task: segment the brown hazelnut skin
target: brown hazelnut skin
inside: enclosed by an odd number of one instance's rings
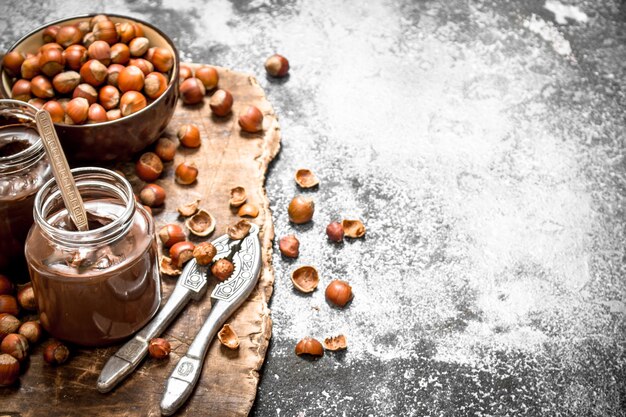
[[[54,100],[50,100],[41,107],[49,112],[53,123],[63,123],[65,116],[65,112],[59,102]]]
[[[179,84],[182,84],[183,81],[194,76],[192,69],[188,66],[187,65],[181,64],[179,68]],[[21,62],[20,65],[21,67]],[[18,70],[19,72],[19,67]]]
[[[296,224],[303,224],[308,222],[312,219],[314,212],[314,208],[315,206],[313,200],[307,197],[301,196],[297,196],[293,198],[288,207],[288,215],[290,221]]]
[[[118,86],[118,80],[120,72],[125,68],[123,65],[117,64],[113,64],[109,66],[107,74],[107,83],[117,88]]]
[[[283,237],[279,241],[279,249],[282,255],[291,258],[297,258],[299,255],[299,246],[300,244],[298,239],[293,235],[288,235]]]
[[[92,29],[93,30],[93,34],[96,40],[102,40],[106,42],[110,45],[112,45],[118,42],[118,36],[117,31],[115,25],[112,21],[108,20],[101,20],[94,25]]]
[[[125,43],[129,42],[137,36],[135,31],[135,27],[132,23],[128,22],[123,22],[115,24],[117,33],[118,33],[119,41]]]
[[[15,333],[11,333],[4,338],[0,344],[0,352],[10,355],[14,357],[20,362],[24,361],[28,355],[28,340],[22,335]]]
[[[36,97],[29,100],[28,103],[34,106],[39,109],[41,109],[46,102],[44,99]]]
[[[141,110],[147,106],[147,101],[145,97],[140,92],[134,91],[128,91],[124,93],[120,99],[120,109],[123,116],[127,116],[137,112]]]
[[[54,48],[49,48],[42,52],[39,59],[39,65],[41,70],[47,77],[52,77],[59,73],[63,71],[65,64],[65,59],[62,51]]]
[[[145,77],[142,71],[137,67],[132,65],[127,67],[120,71],[117,79],[118,87],[122,92],[133,91],[140,91],[144,88]]]
[[[87,120],[89,108],[89,104],[88,100],[82,97],[78,97],[73,99],[66,105],[66,113],[72,121],[76,124],[82,124]]]
[[[92,86],[86,83],[84,83],[77,86],[72,93],[72,98],[76,98],[80,97],[86,99],[89,105],[96,103],[98,99],[98,93],[96,89]]]
[[[154,65],[146,59],[140,58],[129,59],[129,65],[138,67],[144,74],[144,76],[145,76],[154,71]]]
[[[167,162],[172,161],[175,157],[176,152],[177,148],[177,144],[175,142],[168,138],[163,137],[158,140],[155,148],[155,152],[159,158],[163,161]]]
[[[3,69],[11,76],[14,77],[18,76],[20,73],[21,67],[25,59],[25,57],[20,53],[16,51],[9,52],[3,57],[2,64]]]
[[[352,300],[353,296],[352,289],[350,285],[345,281],[339,280],[333,280],[327,287],[325,291],[325,297],[328,302],[336,306],[340,307],[344,307],[348,302]]]
[[[340,242],[343,240],[344,234],[343,227],[341,223],[337,222],[333,222],[327,225],[326,232],[329,240],[335,242]]]
[[[58,74],[53,78],[52,83],[56,91],[62,94],[68,94],[74,90],[80,83],[80,74],[74,71],[66,71]]]
[[[40,75],[35,77],[31,80],[31,91],[33,95],[40,98],[47,99],[54,97],[54,90],[51,82],[44,76]]]
[[[117,120],[121,118],[122,116],[121,111],[118,109],[113,109],[108,111],[107,112],[107,119],[110,121]]]
[[[309,337],[305,337],[298,342],[295,348],[295,352],[297,356],[308,355],[314,357],[320,357],[324,355],[323,345],[317,340],[313,338]]]
[[[124,65],[128,63],[130,59],[130,51],[127,45],[123,43],[115,43],[111,48],[111,63],[116,64],[120,64]]]
[[[7,386],[11,385],[16,382],[19,376],[20,368],[19,361],[12,356],[7,354],[0,354],[0,386]]]
[[[9,334],[17,332],[20,326],[20,321],[14,316],[10,314],[6,313],[0,313],[0,341],[5,338]]]
[[[16,100],[20,100],[26,102],[32,98],[32,91],[31,82],[25,79],[21,79],[16,81],[12,88],[11,93],[11,97]]]
[[[211,267],[211,272],[213,276],[221,282],[222,282],[229,278],[232,274],[234,270],[234,266],[232,262],[226,259],[220,259],[214,263]]]
[[[111,62],[111,46],[107,42],[100,40],[95,40],[88,48],[89,58],[97,60],[103,64],[104,66],[108,66]]]
[[[43,358],[45,362],[51,365],[57,365],[62,364],[68,360],[69,354],[69,349],[59,341],[54,340],[47,343],[43,351]]]
[[[168,224],[160,229],[158,235],[164,246],[168,248],[172,246],[177,243],[185,241],[186,237],[182,229],[179,225],[175,224]]]
[[[46,43],[56,42],[56,37],[59,30],[61,26],[59,25],[51,25],[44,29],[42,33],[42,40]]]
[[[283,55],[276,54],[269,57],[265,62],[265,68],[268,74],[274,77],[284,77],[289,71],[289,62]]]
[[[34,344],[38,342],[41,338],[43,331],[41,325],[36,321],[28,321],[19,326],[18,333],[23,336],[28,340],[29,344]]]
[[[187,241],[183,241],[175,244],[169,249],[170,256],[172,263],[180,268],[188,261],[193,258],[193,252],[196,246],[191,242]]]
[[[155,99],[162,95],[167,89],[167,78],[162,74],[158,72],[152,72],[145,76],[144,87],[144,91],[145,95],[152,99]]]
[[[32,55],[34,56],[27,57],[24,61],[21,67],[21,74],[22,78],[30,80],[41,73],[41,70],[39,64],[39,57],[36,55]]]
[[[215,67],[208,66],[203,66],[198,68],[195,73],[195,77],[199,79],[203,84],[207,90],[211,90],[217,87],[219,80],[219,75]]]
[[[212,243],[208,242],[199,243],[195,248],[193,252],[193,256],[198,264],[199,265],[205,266],[210,264],[217,253],[217,251],[215,247]]]
[[[83,65],[87,60],[88,56],[87,49],[81,45],[72,45],[65,50],[63,54],[64,54],[66,66],[70,68],[71,70],[78,71]]]
[[[163,164],[159,157],[155,153],[151,152],[147,152],[142,154],[140,158],[136,164],[136,173],[138,177],[144,181],[149,182],[153,181],[160,177],[163,170]]]
[[[148,184],[143,187],[140,193],[139,197],[142,203],[143,204],[149,207],[156,207],[160,206],[164,203],[166,196],[165,190],[157,184]]]
[[[230,92],[220,89],[215,92],[211,97],[209,103],[211,109],[214,114],[218,116],[225,116],[231,113],[233,102],[233,97]]]
[[[98,94],[98,101],[106,111],[114,109],[119,105],[120,99],[120,94],[119,90],[115,87],[110,85],[106,85],[101,88]]]
[[[169,49],[161,47],[156,47],[153,52],[152,56],[149,60],[154,65],[155,69],[163,73],[167,73],[172,68],[174,60],[173,54]]]
[[[0,274],[0,295],[11,295],[13,292],[14,287],[12,281],[6,276],[2,274]]]
[[[137,37],[133,39],[128,44],[131,56],[136,57],[140,57],[144,55],[147,51],[151,42],[147,38],[143,37]]]
[[[16,298],[11,295],[0,295],[0,313],[7,313],[17,317],[19,310],[18,303]]]
[[[185,124],[180,127],[177,133],[178,138],[181,144],[186,147],[191,148],[196,148],[201,145],[201,141],[200,132],[198,128],[195,124]]]
[[[77,44],[81,41],[83,36],[80,30],[76,27],[72,25],[67,25],[59,28],[55,39],[57,43],[66,48],[72,45]]]
[[[192,77],[185,80],[180,86],[180,90],[181,98],[185,104],[196,104],[202,102],[206,93],[206,89],[201,81],[196,78]]]
[[[250,105],[240,114],[238,122],[242,130],[249,133],[255,133],[261,131],[263,128],[263,115],[259,109],[255,106]]]
[[[107,80],[108,71],[107,67],[103,65],[99,60],[92,59],[83,64],[80,70],[80,74],[84,82],[85,82],[93,86],[98,86],[105,82],[106,78]]]
[[[161,338],[155,338],[150,340],[148,348],[149,356],[155,359],[163,359],[169,356],[171,350],[171,346],[169,342],[165,339]]]
[[[106,114],[106,110],[99,104],[95,103],[90,105],[88,112],[88,123],[99,123],[109,121]]]
[[[184,185],[188,185],[193,183],[196,181],[198,173],[198,169],[194,162],[183,162],[178,165],[175,171],[175,181],[179,184]]]
[[[34,311],[38,308],[32,284],[28,283],[19,289],[17,295],[17,299],[19,304],[23,309],[27,310]]]

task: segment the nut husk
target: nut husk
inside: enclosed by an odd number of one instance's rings
[[[193,216],[198,210],[200,201],[199,199],[198,199],[178,207],[177,210],[182,216],[187,217]]]
[[[307,293],[313,292],[317,287],[319,283],[319,276],[318,272],[315,267],[309,266],[301,266],[293,271],[291,275],[291,279],[294,286],[297,289],[302,292]]]
[[[200,209],[198,212],[186,220],[185,224],[189,228],[190,232],[197,236],[204,237],[209,235],[215,230],[216,222],[214,217],[210,213],[203,209]]]
[[[229,324],[224,324],[224,325],[218,334],[218,338],[221,343],[228,348],[234,350],[238,348],[240,343],[238,337],[236,333]]]
[[[243,219],[228,227],[227,233],[232,240],[240,240],[245,238],[248,234],[250,232],[251,226],[250,222],[244,219]]]
[[[362,222],[359,220],[345,220],[345,218],[342,222],[345,237],[359,238],[365,235],[366,229]]]
[[[295,174],[295,180],[299,187],[306,189],[315,187],[319,184],[319,180],[316,176],[311,170],[307,169],[298,169]]]
[[[343,350],[347,349],[347,344],[346,337],[341,334],[336,336],[332,337],[325,338],[324,343],[323,341],[324,348],[330,351],[334,351]]]

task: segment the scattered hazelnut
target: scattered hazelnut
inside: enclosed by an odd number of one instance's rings
[[[290,221],[296,224],[303,224],[308,222],[312,219],[314,212],[315,205],[313,200],[310,198],[302,196],[297,196],[293,198],[288,207],[288,215]]]
[[[169,249],[171,261],[176,267],[180,268],[188,261],[193,258],[193,252],[196,246],[191,242],[187,241],[183,241],[175,244]]]
[[[20,306],[24,309],[33,311],[37,310],[37,303],[32,285],[33,284],[29,283],[20,288],[17,294],[17,299]]]
[[[311,170],[307,169],[298,169],[295,174],[295,180],[298,186],[305,189],[312,188],[318,185],[319,181],[315,174]]]
[[[240,344],[239,339],[236,333],[229,324],[224,324],[221,330],[219,331],[218,336],[219,341],[226,347],[233,350],[238,348]]]
[[[120,103],[120,109],[123,116],[128,116],[141,110],[147,106],[147,101],[145,97],[140,93],[136,91],[128,91],[121,96]]]
[[[223,258],[215,262],[211,267],[211,272],[213,276],[221,282],[227,280],[232,274],[234,270],[234,266],[232,262],[228,260]]]
[[[136,173],[138,177],[144,181],[148,182],[156,180],[161,174],[163,170],[163,164],[161,160],[155,153],[151,152],[147,152],[142,154],[140,158],[136,164]]]
[[[347,348],[347,344],[346,337],[342,334],[333,337],[325,338],[323,343],[326,350],[333,351],[344,350]]]
[[[143,204],[149,207],[156,207],[160,206],[164,203],[166,195],[163,188],[156,184],[147,184],[141,189],[139,197],[142,203]]]
[[[328,239],[334,242],[340,242],[342,241],[344,236],[344,232],[342,224],[338,222],[333,222],[327,225],[326,232]]]
[[[193,251],[193,256],[196,260],[197,264],[200,265],[205,266],[210,264],[217,253],[217,251],[213,244],[209,242],[204,242],[197,245]]]
[[[210,235],[215,229],[216,222],[214,217],[210,213],[203,209],[199,209],[198,212],[186,220],[185,224],[189,229],[191,233],[197,236],[204,237]]]
[[[304,293],[309,293],[314,291],[317,287],[319,283],[319,275],[315,267],[309,266],[301,266],[294,270],[291,275],[291,279],[293,284],[295,288]]]
[[[246,203],[239,208],[238,212],[238,216],[242,217],[246,217],[255,218],[259,215],[259,210],[257,206],[251,203]]]
[[[268,74],[274,77],[282,77],[288,74],[289,68],[289,62],[284,56],[277,54],[271,56],[266,60],[265,64],[265,68]]]
[[[13,284],[11,280],[6,276],[2,274],[0,274],[0,295],[11,295],[13,292]]]
[[[189,78],[193,77],[193,73],[192,69],[188,66],[183,64],[181,64],[179,68],[179,84],[180,84],[185,80]]]
[[[299,246],[300,244],[298,239],[293,235],[288,235],[283,237],[279,241],[279,249],[282,255],[291,258],[297,258],[299,254]]]
[[[246,132],[253,133],[260,132],[263,128],[263,115],[259,109],[255,106],[250,105],[240,114],[239,119],[239,124],[242,130]]]
[[[359,220],[342,220],[342,226],[346,237],[355,238],[359,238],[365,235],[366,229],[362,222]]]
[[[7,386],[11,385],[16,382],[19,376],[20,368],[19,361],[12,356],[7,354],[0,354],[0,386]]]
[[[4,338],[0,344],[0,351],[5,354],[9,354],[15,358],[20,362],[24,361],[28,354],[28,342],[26,338],[22,335],[15,333],[11,333]]]
[[[330,303],[335,305],[339,307],[344,307],[348,302],[352,300],[353,296],[352,289],[350,285],[346,281],[338,280],[333,280],[327,287],[325,293],[326,300]]]
[[[183,242],[186,238],[185,234],[180,226],[176,224],[168,224],[160,229],[158,234],[160,239],[165,247],[170,247],[179,242]]]
[[[183,185],[187,185],[191,184],[195,182],[198,174],[198,169],[194,162],[183,162],[178,165],[175,171],[175,179],[177,183]]]
[[[218,86],[217,85],[219,81],[219,75],[215,67],[208,66],[203,66],[198,68],[195,73],[195,77],[200,80],[203,84],[206,90],[211,90]]]
[[[180,86],[180,91],[182,100],[186,104],[196,104],[202,102],[206,93],[206,90],[202,82],[196,78],[192,77],[185,80]]]
[[[233,98],[230,92],[222,89],[218,89],[211,97],[209,103],[211,109],[214,114],[218,116],[225,116],[231,113],[233,102]]]
[[[163,161],[168,162],[174,159],[177,148],[177,144],[169,138],[162,137],[158,141],[155,147],[155,154]]]
[[[193,148],[198,148],[201,144],[201,140],[200,133],[198,127],[194,124],[183,124],[179,129],[177,135],[182,145],[186,147]]]
[[[160,265],[160,269],[161,273],[171,276],[177,276],[182,274],[182,269],[173,264],[171,258],[166,257],[162,257],[161,260]]]
[[[6,313],[0,313],[0,340],[4,339],[8,334],[15,333],[17,332],[20,326],[20,321],[14,315]]]
[[[200,200],[195,200],[193,201],[185,204],[178,207],[177,210],[181,216],[188,217],[192,216],[198,211]]]
[[[62,364],[68,360],[69,354],[69,350],[65,345],[58,341],[52,339],[44,348],[43,353],[43,357],[45,362],[51,365],[57,365]]]
[[[320,357],[324,355],[323,347],[321,343],[315,339],[310,337],[305,337],[296,344],[295,351],[296,355],[300,356],[305,355],[309,355],[313,357]]]
[[[18,304],[16,298],[11,295],[0,295],[0,313],[7,313],[12,315],[17,316],[19,312]]]
[[[239,207],[245,203],[247,198],[246,191],[244,187],[238,186],[231,189],[230,193],[230,197],[229,204],[232,207]]]
[[[19,326],[18,333],[26,338],[30,344],[34,344],[38,342],[41,338],[42,334],[42,329],[40,324],[36,321],[28,321]]]
[[[243,239],[248,235],[250,231],[252,226],[249,221],[243,219],[228,227],[227,232],[230,239],[235,240],[239,240]]]
[[[161,338],[152,338],[149,343],[148,349],[150,357],[157,359],[163,359],[168,357],[171,351],[171,346],[169,342],[165,339]]]

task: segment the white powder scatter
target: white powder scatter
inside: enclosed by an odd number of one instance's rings
[[[560,55],[567,56],[571,54],[572,50],[569,41],[567,41],[559,31],[551,22],[547,22],[534,14],[533,13],[529,19],[524,21],[524,27],[537,34],[547,41],[551,43],[554,50]]]
[[[570,5],[564,5],[558,1],[552,0],[547,0],[544,6],[544,8],[550,11],[555,14],[555,19],[558,24],[564,25],[568,23],[566,19],[571,19],[585,24],[588,20],[588,16],[576,6]]]

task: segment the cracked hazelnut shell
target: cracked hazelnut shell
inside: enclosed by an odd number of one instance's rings
[[[188,217],[189,217],[195,214],[198,210],[200,202],[200,200],[195,200],[178,207],[177,210],[181,216]]]
[[[366,229],[362,222],[359,220],[343,220],[342,223],[343,230],[346,237],[355,238],[359,238],[365,235]]]
[[[323,344],[325,349],[330,351],[334,351],[343,350],[347,349],[347,344],[346,337],[340,334],[336,336],[325,338]]]
[[[232,188],[230,192],[230,196],[229,205],[232,207],[239,207],[244,204],[247,198],[246,191],[244,187],[238,186],[233,188]]]
[[[247,236],[250,231],[251,227],[252,227],[249,221],[243,219],[228,227],[227,232],[231,240],[239,240],[243,239]]]
[[[288,235],[282,237],[279,241],[279,249],[282,255],[291,258],[297,258],[299,254],[299,249],[300,243],[296,236],[292,235]]]
[[[239,339],[236,333],[229,324],[224,324],[221,330],[219,331],[218,336],[219,341],[226,347],[230,349],[234,350],[238,348],[240,344]]]
[[[210,235],[214,231],[216,223],[215,219],[210,213],[203,209],[199,209],[198,212],[186,220],[185,224],[189,228],[190,232],[197,236],[204,237]]]
[[[160,264],[160,270],[163,274],[171,276],[178,276],[182,274],[182,269],[173,264],[171,258],[163,256],[161,259]]]
[[[293,284],[295,288],[304,293],[310,293],[314,291],[317,287],[319,283],[319,276],[318,272],[315,267],[309,266],[301,266],[293,271],[291,274],[291,279]]]
[[[313,338],[309,337],[305,337],[297,343],[295,348],[295,352],[297,356],[308,355],[314,357],[322,357],[324,354],[323,346],[319,341]]]
[[[153,181],[160,177],[163,170],[163,164],[161,160],[155,153],[151,152],[147,152],[142,154],[136,164],[136,173],[138,177],[144,181],[149,182]]]
[[[319,184],[319,180],[316,176],[311,170],[307,169],[298,169],[295,174],[295,180],[299,187],[306,189],[315,187]]]

